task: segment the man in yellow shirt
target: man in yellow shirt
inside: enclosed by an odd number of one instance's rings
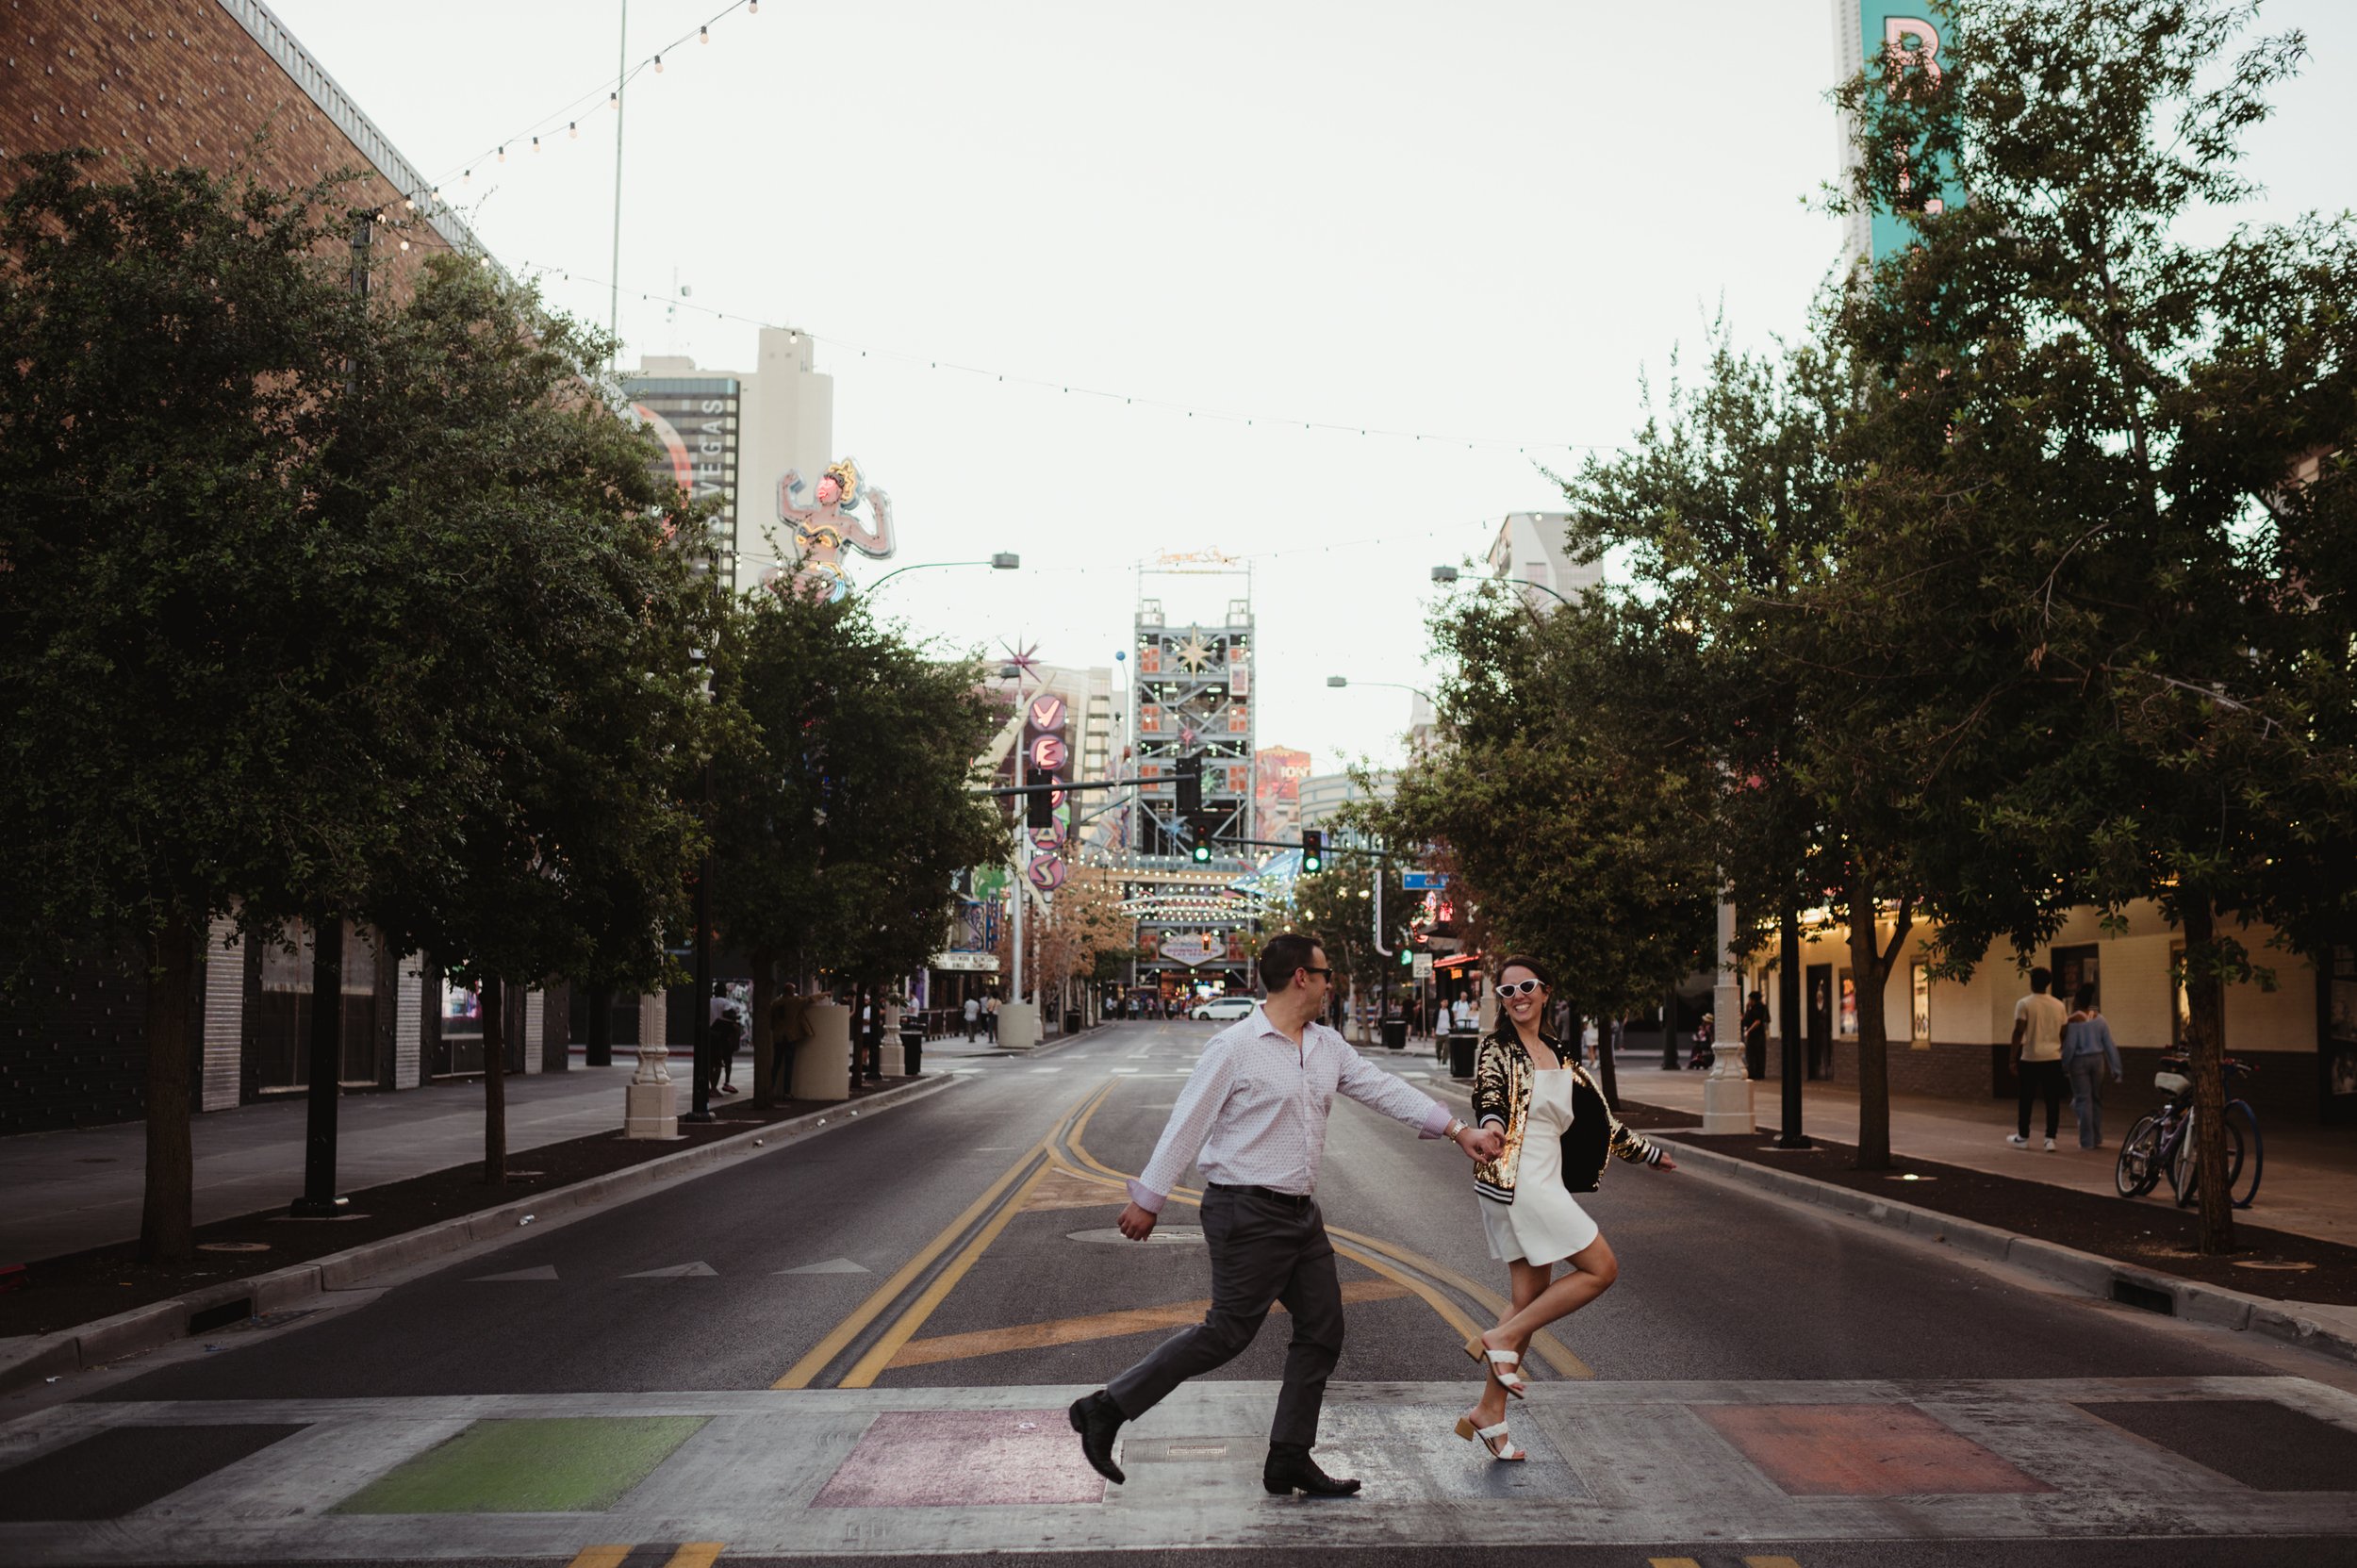
[[[2069,1012],[2059,999],[2051,995],[2052,972],[2042,966],[2030,970],[2031,992],[2018,1000],[2012,1040],[2019,1089],[2018,1132],[2005,1140],[2013,1147],[2028,1147],[2033,1100],[2042,1093],[2045,1105],[2045,1152],[2055,1151],[2063,1084],[2060,1041]]]

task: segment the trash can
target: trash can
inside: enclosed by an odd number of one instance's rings
[[[1479,1036],[1476,1031],[1455,1031],[1448,1035],[1449,1065],[1451,1077],[1458,1079],[1473,1078]]]
[[[1067,1009],[1063,1015],[1063,1032],[1067,1036],[1079,1033],[1083,1026],[1081,1011],[1075,1009]]]
[[[913,1078],[921,1075],[921,1054],[925,1032],[921,1026],[904,1024],[899,1032],[904,1065],[904,1075]]]
[[[1403,1017],[1385,1017],[1382,1026],[1382,1043],[1385,1048],[1394,1050],[1404,1050],[1407,1045],[1407,1020]]]

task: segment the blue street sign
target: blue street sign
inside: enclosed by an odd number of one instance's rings
[[[1449,880],[1447,874],[1431,872],[1408,872],[1403,875],[1404,890],[1410,893],[1438,891],[1446,888]]]

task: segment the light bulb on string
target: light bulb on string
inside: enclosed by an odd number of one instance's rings
[[[506,158],[504,146],[503,143],[498,149],[498,161],[503,164]]]
[[[749,15],[757,15],[759,8],[759,0],[749,0]]]
[[[540,138],[536,135],[532,138],[532,150],[536,155],[540,150]]]
[[[664,68],[661,55],[657,54],[653,58],[653,72],[658,74],[663,74]]]
[[[700,30],[700,43],[705,45],[710,44],[708,25],[701,25]]]
[[[618,110],[618,89],[609,91],[609,107]]]
[[[569,139],[577,140],[579,134],[577,122],[569,122]]]

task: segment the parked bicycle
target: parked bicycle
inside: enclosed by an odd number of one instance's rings
[[[2139,1197],[2152,1191],[2165,1174],[2168,1178],[2179,1207],[2190,1207],[2197,1199],[2198,1159],[2192,1083],[2185,1072],[2189,1060],[2183,1052],[2161,1056],[2153,1082],[2167,1097],[2161,1108],[2138,1120],[2123,1141],[2115,1169],[2116,1187],[2123,1197]],[[2233,1208],[2248,1209],[2254,1201],[2263,1168],[2263,1147],[2256,1114],[2245,1099],[2233,1098],[2226,1104],[2224,1125],[2228,1192]],[[2222,1065],[2229,1085],[2256,1072],[2248,1062],[2227,1057]]]

